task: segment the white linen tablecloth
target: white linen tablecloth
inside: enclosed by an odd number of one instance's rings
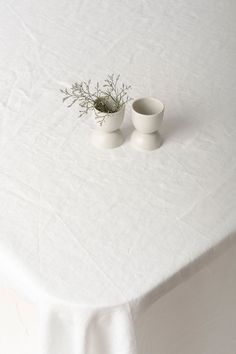
[[[235,14],[236,6],[234,1],[115,1],[102,1],[9,0],[0,2],[0,249],[1,272],[16,287],[41,307],[41,354],[135,354],[140,352],[134,322],[163,296],[208,263],[213,258],[234,243],[236,228],[236,121],[235,79],[236,75]],[[90,119],[78,119],[78,108],[68,109],[62,105],[59,89],[76,81],[89,79],[101,80],[111,72],[120,73],[124,81],[133,86],[132,97],[151,95],[162,99],[167,106],[163,127],[164,144],[160,149],[150,153],[134,151],[129,145],[128,137],[132,129],[129,106],[123,130],[127,141],[118,149],[108,151],[98,150],[89,142],[93,124]]]

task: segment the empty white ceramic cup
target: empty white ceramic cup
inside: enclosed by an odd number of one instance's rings
[[[131,136],[131,144],[135,147],[139,149],[148,150],[153,150],[158,148],[161,146],[162,142],[160,135],[158,132],[163,120],[164,110],[164,104],[159,100],[155,98],[149,97],[143,97],[135,100],[132,105],[132,119],[135,129]]]

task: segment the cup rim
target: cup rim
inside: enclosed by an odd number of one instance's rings
[[[163,102],[157,98],[152,96],[146,96],[135,99],[132,103],[132,110],[136,113],[143,116],[147,117],[151,117],[156,115],[158,115],[164,112],[165,106]],[[161,106],[161,110],[158,112],[157,112],[150,114],[141,113],[137,111],[134,107],[135,103],[142,100],[152,100],[159,103]]]

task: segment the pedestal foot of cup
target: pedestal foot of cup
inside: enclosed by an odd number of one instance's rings
[[[134,130],[131,136],[131,142],[132,146],[138,149],[145,150],[154,150],[159,148],[162,144],[162,139],[159,133],[157,132],[146,134],[144,134],[136,130]]]
[[[123,136],[120,130],[119,129],[112,132],[105,132],[101,130],[94,130],[94,131],[91,138],[93,145],[95,145],[97,147],[108,149],[116,148],[122,144],[124,140]]]

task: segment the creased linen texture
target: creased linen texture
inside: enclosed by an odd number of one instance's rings
[[[137,342],[136,321],[172,289],[205,266],[220,253],[234,244],[236,228],[236,113],[235,87],[236,69],[235,19],[236,3],[232,1],[140,0],[136,1],[36,0],[0,1],[0,270],[10,283],[40,307],[41,321],[40,354],[145,354]],[[160,150],[149,153],[135,151],[129,146],[128,137],[132,130],[128,105],[123,130],[127,140],[120,148],[110,151],[97,150],[89,141],[93,124],[91,119],[78,119],[78,108],[67,109],[62,103],[59,90],[78,80],[101,80],[112,72],[121,74],[123,80],[133,86],[132,97],[157,96],[165,103],[166,109],[162,131],[164,143]]]

